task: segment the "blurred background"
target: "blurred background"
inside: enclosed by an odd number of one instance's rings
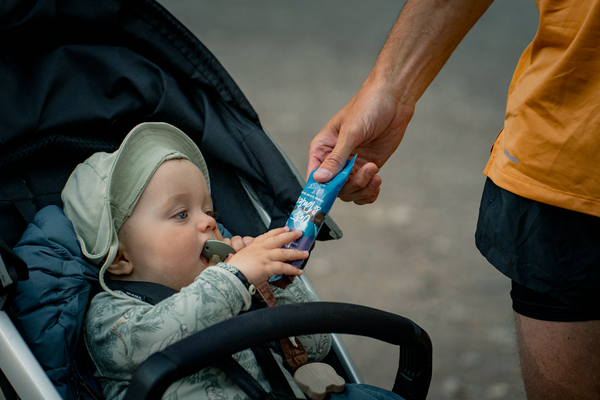
[[[503,123],[507,89],[517,60],[537,30],[538,16],[534,0],[497,0],[464,40],[419,102],[402,144],[380,172],[383,179],[382,193],[375,204],[362,207],[337,201],[330,214],[345,233],[343,240],[317,244],[306,271],[322,300],[352,302],[400,314],[417,322],[431,335],[434,346],[434,374],[428,399],[524,399],[516,347],[508,280],[487,263],[475,247],[474,235],[486,164],[492,144]],[[310,141],[339,109],[349,101],[366,78],[387,35],[403,5],[402,1],[319,0],[288,1],[266,0],[159,0],[213,52],[243,91],[260,116],[262,123],[305,176]],[[391,389],[397,366],[397,350],[391,345],[360,337],[342,336],[366,383]]]

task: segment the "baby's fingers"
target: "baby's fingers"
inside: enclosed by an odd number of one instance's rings
[[[236,251],[236,252],[248,246],[253,242],[254,238],[249,236],[246,236],[242,238],[241,236],[235,236],[230,239],[223,239],[226,243],[231,245]]]
[[[274,275],[281,275],[298,276],[302,275],[303,271],[295,267],[290,264],[284,263],[280,263],[280,269],[279,267],[277,272],[276,270]]]
[[[297,268],[292,265],[285,262],[273,262],[270,267],[271,267],[269,274],[270,276],[279,275],[283,275],[298,276],[302,275],[303,271]],[[288,258],[288,260],[297,259],[302,259],[308,257],[308,252],[304,252],[296,251],[298,253],[306,253],[300,257]]]
[[[241,237],[239,236],[235,236],[230,239],[223,239],[224,243],[225,242],[234,248],[236,252],[241,250],[242,249],[246,246]]]
[[[302,235],[302,231],[300,230],[289,231],[289,228],[278,228],[278,229],[270,231],[260,237],[261,239],[260,241],[265,248],[270,249],[275,249],[280,248],[290,243],[294,240],[299,239]],[[258,237],[254,242],[258,241]]]
[[[288,249],[275,249],[270,252],[269,257],[272,261],[279,261],[281,262],[297,260],[302,260],[308,258],[309,254],[309,251],[304,251]]]
[[[267,238],[271,238],[290,231],[288,227],[284,226],[285,227],[277,228],[273,229],[263,234],[256,238],[257,239],[261,239],[263,240]]]
[[[253,242],[255,238],[250,236],[246,236],[242,238],[245,245],[246,246],[248,246],[253,243]]]

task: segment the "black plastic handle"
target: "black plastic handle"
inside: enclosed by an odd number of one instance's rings
[[[432,347],[428,334],[412,321],[401,316],[368,307],[343,303],[315,302],[279,306],[255,311],[243,314],[205,329],[190,336],[149,357],[136,372],[126,393],[125,400],[142,399],[160,399],[169,385],[212,364],[216,358],[230,355],[256,345],[292,336],[320,333],[334,333],[359,335],[369,337],[400,346],[400,364],[393,391],[408,399],[420,400],[426,398],[431,378],[432,360]]]

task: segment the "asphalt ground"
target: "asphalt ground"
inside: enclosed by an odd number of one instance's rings
[[[434,344],[434,374],[428,399],[523,399],[509,292],[510,283],[480,255],[473,240],[484,177],[482,173],[493,141],[502,127],[508,85],[519,56],[534,35],[539,20],[534,0],[498,0],[467,36],[420,101],[400,148],[382,169],[383,187],[376,204],[365,206],[335,202],[331,215],[345,233],[341,241],[321,243],[314,250],[306,271],[322,300],[350,302],[378,308],[411,318],[429,332]],[[241,88],[258,113],[265,129],[272,135],[304,175],[310,141],[337,111],[351,99],[367,76],[390,29],[404,3],[400,1],[316,0],[295,1],[257,0],[165,0],[159,1],[188,27],[214,53]],[[342,337],[366,383],[391,389],[397,366],[397,350],[384,343],[360,337]]]

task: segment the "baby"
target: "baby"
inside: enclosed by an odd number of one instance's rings
[[[85,343],[97,370],[95,375],[107,399],[123,398],[134,372],[150,355],[195,332],[234,316],[250,308],[255,289],[274,275],[298,276],[303,272],[285,262],[308,258],[307,252],[280,248],[301,236],[301,231],[290,231],[286,228],[274,229],[254,239],[237,237],[224,239],[215,221],[208,172],[203,156],[194,142],[178,129],[165,123],[143,123],[133,129],[116,152],[95,154],[75,169],[62,192],[65,214],[72,222],[84,255],[99,268],[99,280],[104,291],[95,296],[91,302],[84,326]],[[247,396],[216,366],[211,366],[170,386],[165,393],[165,398],[182,398],[209,399],[215,391],[230,399],[242,399]],[[271,287],[279,305],[316,300],[299,279],[283,289]],[[201,254],[207,240],[220,240],[232,245],[237,252],[224,261],[212,267]],[[173,294],[154,305],[125,289],[123,283],[147,282],[157,288],[165,288]],[[310,362],[321,359],[329,352],[330,343],[329,334],[300,336]],[[270,386],[249,349],[233,356],[267,391]],[[286,369],[281,368],[297,397],[305,398]],[[283,360],[277,353],[275,358],[281,367]]]

